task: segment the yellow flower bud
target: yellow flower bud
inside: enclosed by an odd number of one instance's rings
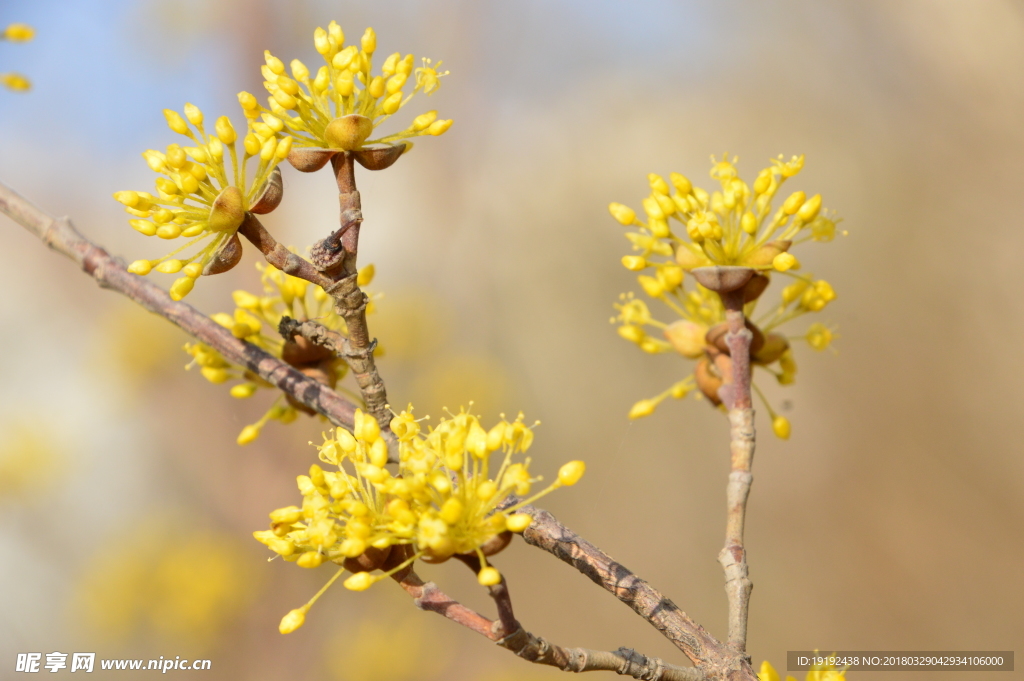
[[[167,121],[168,125],[172,131],[181,134],[186,135],[190,132],[188,126],[184,119],[176,112],[166,108],[163,112]]]
[[[397,52],[388,56],[382,66],[382,73],[386,76],[391,76],[396,72],[398,63],[401,59],[401,54]]]
[[[407,76],[404,74],[397,74],[388,79],[386,86],[386,91],[390,94],[400,93],[404,85],[407,80]]]
[[[225,144],[229,145],[234,143],[237,137],[236,133],[230,120],[227,116],[220,116],[215,123],[215,130],[220,140]]]
[[[400,108],[402,101],[402,92],[395,92],[387,97],[381,105],[384,113],[390,115],[396,112]]]
[[[414,118],[411,128],[416,131],[421,131],[427,129],[437,118],[437,111],[429,111]]]
[[[370,447],[368,455],[370,462],[374,465],[381,467],[386,465],[388,457],[387,445],[383,438],[377,438]]]
[[[642,200],[643,207],[649,218],[654,219],[663,219],[667,217],[663,211],[659,203],[652,197],[647,197]]]
[[[304,82],[309,78],[309,70],[304,63],[297,59],[293,59],[290,63],[291,71],[294,78],[299,81]]]
[[[317,551],[309,551],[302,554],[296,561],[297,565],[304,568],[310,569],[318,567],[326,560],[325,556]]]
[[[693,389],[693,385],[686,380],[684,380],[673,385],[670,390],[672,397],[676,399],[682,399]]]
[[[236,439],[237,444],[242,445],[248,444],[257,439],[260,433],[260,427],[255,424],[251,424],[244,427]]]
[[[797,216],[805,223],[810,222],[816,218],[821,208],[822,202],[821,195],[817,194],[804,202],[797,212]]]
[[[283,74],[285,71],[284,63],[279,59],[275,57],[266,49],[264,53],[266,64],[268,67],[274,74],[279,75]]]
[[[519,513],[511,515],[507,519],[507,527],[511,532],[522,533],[529,527],[532,522],[532,517],[525,513]]]
[[[152,270],[152,266],[149,260],[137,260],[128,265],[127,271],[136,275],[145,276]]]
[[[651,399],[644,399],[635,403],[628,414],[628,418],[632,420],[648,416],[654,412],[658,405],[658,401]]]
[[[571,486],[577,483],[585,473],[585,463],[579,459],[565,464],[560,468],[558,475],[558,479],[561,484],[567,486]]]
[[[344,44],[344,34],[341,28],[336,22],[332,20],[328,27],[329,40],[337,49]]]
[[[670,173],[670,180],[678,193],[683,196],[689,195],[692,190],[692,184],[686,177],[681,174],[673,172],[674,173]]]
[[[772,428],[775,435],[779,438],[785,440],[789,439],[791,431],[790,421],[783,416],[774,416],[772,423]]]
[[[661,266],[657,271],[657,278],[666,291],[671,291],[681,285],[684,275],[684,271],[679,267],[672,265]]]
[[[354,433],[355,437],[364,441],[364,442],[371,443],[379,437],[380,433],[380,428],[376,418],[357,409],[355,414]]]
[[[377,98],[381,97],[384,93],[385,89],[385,85],[383,77],[379,76],[375,76],[371,81],[367,89],[368,94],[372,97]]]
[[[464,510],[464,506],[457,498],[449,498],[443,504],[438,514],[448,525],[453,525],[457,523]]]
[[[139,201],[139,195],[136,191],[118,191],[113,194],[114,199],[126,207],[134,207],[138,205]]]
[[[300,628],[304,623],[307,609],[304,605],[304,608],[294,609],[283,617],[279,625],[279,630],[281,634],[289,634]]]
[[[181,229],[179,225],[175,224],[165,224],[158,227],[155,231],[156,235],[160,238],[170,240],[178,237],[181,233]]]
[[[787,252],[783,252],[775,256],[772,262],[773,266],[777,271],[784,272],[793,269],[799,269],[799,262],[793,255]]]
[[[376,48],[376,36],[374,30],[371,28],[367,28],[361,39],[361,44],[363,51],[368,55],[372,55]]]
[[[640,275],[637,280],[646,293],[653,298],[660,298],[665,292],[663,286],[656,278],[645,275]]]
[[[171,286],[169,290],[169,294],[172,300],[179,301],[185,297],[192,289],[195,283],[195,279],[188,277],[183,277],[176,280]]]
[[[246,91],[238,92],[238,100],[241,106],[245,110],[253,110],[259,108],[258,100],[254,95]]]
[[[297,101],[293,96],[282,89],[278,88],[275,91],[272,96],[274,101],[275,101],[284,109],[288,110],[297,108]]]
[[[497,424],[488,431],[487,442],[487,446],[490,451],[494,451],[500,448],[504,442],[508,424],[503,421]]]
[[[745,233],[753,235],[757,230],[757,221],[755,216],[749,211],[745,211],[741,219],[741,228]]]
[[[246,156],[256,156],[260,151],[262,146],[258,137],[252,133],[247,133],[243,142],[245,150]]]
[[[783,211],[786,215],[793,215],[797,213],[803,205],[806,199],[806,194],[802,191],[796,191],[787,198],[782,207]]]
[[[489,566],[482,569],[478,574],[478,583],[484,586],[495,586],[501,582],[501,574],[496,568]]]
[[[298,94],[300,90],[297,82],[285,75],[281,75],[276,78],[276,83],[280,89],[282,91],[292,96]]]
[[[347,68],[357,56],[358,52],[357,48],[354,46],[349,46],[337,53],[331,61],[333,67],[340,71],[346,70]]]
[[[490,480],[486,480],[478,485],[476,492],[477,497],[482,500],[485,501],[492,499],[498,491],[498,487],[497,484]]]
[[[636,215],[634,210],[620,203],[613,202],[609,204],[609,211],[613,217],[624,226],[628,226],[636,224]]]
[[[451,118],[446,120],[438,120],[431,124],[427,129],[426,134],[436,136],[440,136],[450,128],[453,122]]]
[[[355,591],[363,591],[369,588],[377,580],[374,576],[367,572],[359,572],[352,575],[343,582],[345,588]]]
[[[646,337],[646,333],[642,327],[636,325],[626,324],[618,327],[618,332],[621,337],[627,340],[638,344],[644,341]]]
[[[660,195],[668,196],[670,192],[669,186],[661,176],[654,173],[649,173],[648,178],[652,191]]]
[[[190,103],[186,103],[184,107],[185,116],[191,124],[197,127],[202,126],[203,120],[203,114],[199,108]]]
[[[277,140],[273,138],[269,138],[263,143],[260,150],[260,157],[263,162],[268,162],[274,158],[277,148]]]
[[[230,389],[231,396],[237,399],[245,399],[251,397],[257,390],[257,385],[254,383],[242,383],[234,386]]]
[[[631,271],[641,271],[646,268],[648,264],[645,258],[641,256],[624,256],[621,260],[622,263],[625,268]]]
[[[329,53],[330,49],[330,44],[327,33],[323,28],[319,27],[314,31],[314,46],[318,53],[325,55]]]
[[[156,270],[162,273],[169,274],[177,273],[182,269],[183,263],[181,260],[173,259],[166,260],[157,265]]]

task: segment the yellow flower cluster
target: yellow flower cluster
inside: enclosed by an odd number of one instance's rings
[[[326,62],[313,76],[308,67],[296,59],[290,62],[291,76],[287,75],[284,63],[267,51],[262,71],[268,93],[268,110],[259,105],[255,96],[247,92],[239,93],[239,99],[249,120],[270,115],[283,122],[297,146],[352,150],[367,144],[389,144],[420,135],[441,135],[452,125],[452,120],[438,120],[436,110],[418,115],[409,127],[400,132],[368,141],[374,128],[401,109],[419,91],[429,95],[440,86],[440,77],[448,74],[437,70],[442,62],[433,65],[430,59],[423,59],[422,66],[414,69],[415,59],[412,53],[404,56],[396,52],[385,59],[380,75],[372,75],[372,60],[376,47],[376,36],[372,28],[367,28],[358,45],[344,45],[344,33],[339,25],[332,21],[326,30],[318,27],[314,33],[314,46]],[[403,89],[411,83],[413,89],[407,95]],[[343,122],[345,116],[362,118]]]
[[[33,39],[35,32],[33,28],[25,24],[15,23],[7,26],[0,34],[0,40],[5,40],[13,42],[26,42]],[[25,76],[15,73],[2,73],[0,76],[0,84],[14,91],[26,91],[31,89],[31,83]]]
[[[833,664],[820,664],[812,666],[805,677],[805,681],[846,681],[845,670],[838,670]],[[768,661],[763,661],[758,676],[759,681],[782,681],[778,673]],[[792,676],[787,674],[786,681],[798,681]]]
[[[263,287],[263,295],[259,296],[244,290],[234,290],[233,297],[236,308],[232,314],[220,313],[210,316],[214,321],[231,330],[235,337],[254,344],[274,356],[287,362],[305,374],[334,389],[349,370],[345,361],[328,350],[308,343],[305,339],[285,341],[276,330],[283,316],[302,321],[313,319],[327,328],[344,335],[348,333],[344,319],[336,313],[332,299],[321,289],[268,265],[257,263]],[[186,368],[196,365],[205,379],[217,385],[232,380],[242,380],[229,389],[232,396],[241,399],[252,397],[260,388],[274,387],[245,368],[232,364],[213,348],[203,343],[188,343],[183,348],[194,359]],[[306,407],[282,393],[260,420],[243,428],[237,439],[238,444],[245,445],[257,439],[263,427],[272,419],[287,424],[297,419],[298,411],[314,414]],[[360,269],[357,280],[360,288],[371,284],[375,271],[371,264]],[[372,314],[375,308],[374,297],[370,296],[366,313]],[[376,355],[383,351],[379,346]]]
[[[737,177],[734,161],[712,159],[711,177],[720,181],[722,190],[709,194],[675,172],[669,176],[675,193],[660,175],[650,174],[651,195],[642,201],[648,221],[640,222],[634,211],[621,204],[611,203],[610,212],[621,224],[640,228],[626,234],[637,254],[622,257],[624,267],[638,273],[639,286],[649,297],[661,301],[678,319],[667,323],[655,319],[644,301],[624,293],[615,307],[619,314],[610,321],[619,324],[618,333],[648,353],[676,352],[696,362],[693,373],[652,398],[639,401],[630,409],[630,419],[649,415],[669,396],[679,399],[696,390],[718,407],[718,392],[724,373],[716,358],[729,351],[725,345],[725,312],[719,296],[693,281],[688,288],[685,274],[696,267],[716,265],[751,267],[758,271],[759,289],[745,307],[753,337],[751,349],[753,366],[769,371],[783,385],[792,383],[797,369],[789,342],[797,339],[776,333],[776,328],[804,314],[822,311],[837,295],[829,282],[797,271],[800,265],[788,251],[793,244],[808,240],[829,241],[834,237],[836,220],[822,214],[820,195],[809,198],[800,190],[790,195],[779,210],[772,214],[771,203],[783,182],[803,168],[803,156],[784,162],[781,157],[759,173],[752,189]],[[762,291],[768,286],[773,275],[790,277],[793,281],[782,289],[780,303],[760,317],[753,318]],[[832,328],[814,322],[803,337],[814,350],[825,350],[837,336]],[[789,438],[790,423],[767,405],[777,437]],[[684,224],[686,237],[680,238],[668,227],[671,218]]]
[[[739,178],[735,165],[737,158],[730,160],[727,154],[718,162],[713,155],[711,177],[719,181],[720,189],[710,193],[694,185],[680,173],[670,173],[671,187],[661,176],[651,173],[648,178],[652,193],[641,202],[648,221],[639,221],[634,210],[620,203],[610,203],[610,212],[623,226],[640,226],[640,232],[628,234],[636,250],[643,251],[642,256],[631,256],[627,268],[635,270],[643,269],[643,259],[651,254],[674,255],[676,263],[685,272],[697,267],[714,265],[751,267],[756,269],[785,271],[799,269],[799,263],[789,251],[793,245],[807,240],[828,241],[834,239],[836,220],[823,213],[821,195],[808,198],[802,190],[791,193],[773,214],[772,203],[785,181],[799,173],[804,163],[803,155],[784,162],[781,156],[760,172],[752,187]],[[677,239],[671,228],[671,219],[681,223],[687,239]],[[654,248],[654,242],[662,241],[662,247]]]
[[[143,156],[150,168],[161,176],[156,181],[156,194],[140,191],[118,191],[113,196],[134,217],[129,224],[141,234],[171,240],[183,237],[190,240],[163,258],[135,261],[127,268],[133,273],[144,276],[154,269],[163,273],[184,274],[171,285],[170,296],[179,301],[191,291],[197,278],[203,274],[215,274],[236,265],[242,251],[235,235],[247,212],[268,212],[276,206],[275,199],[267,199],[268,194],[280,199],[280,194],[272,190],[272,174],[278,163],[287,157],[293,140],[277,135],[284,125],[256,127],[250,120],[249,130],[242,139],[242,159],[236,149],[237,134],[229,118],[222,115],[215,123],[215,134],[205,133],[203,112],[192,104],[185,104],[184,117],[172,110],[164,110],[169,127],[189,140],[191,146],[169,145],[165,152],[147,149]],[[174,257],[203,240],[209,243],[189,257]],[[248,161],[257,158],[256,171],[247,177]],[[230,177],[225,164],[225,148],[230,158]]]
[[[315,464],[297,480],[303,499],[302,507],[290,506],[272,511],[270,529],[253,533],[256,539],[287,560],[310,569],[330,560],[344,565],[354,573],[343,583],[348,589],[361,591],[419,559],[440,563],[456,554],[475,554],[482,564],[477,580],[483,585],[499,584],[502,575],[485,559],[505,546],[510,532],[522,532],[530,525],[531,517],[516,510],[556,488],[575,484],[586,470],[583,461],[573,461],[561,467],[557,480],[538,493],[528,497],[535,482],[529,471],[530,458],[514,463],[512,457],[527,450],[533,441],[533,429],[524,424],[522,414],[512,421],[504,419],[487,431],[476,417],[463,410],[424,433],[409,408],[391,420],[391,429],[398,439],[397,471],[388,470],[389,452],[376,419],[357,410],[353,433],[338,427],[319,448],[319,459],[337,470],[326,470]],[[291,611],[281,622],[282,634],[300,627],[317,594],[305,607]],[[386,573],[376,574],[396,546],[408,549]],[[513,494],[527,498],[499,511],[499,507]],[[497,471],[490,465],[493,452],[503,453]]]

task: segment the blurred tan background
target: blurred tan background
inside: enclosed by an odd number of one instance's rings
[[[359,176],[364,208],[363,261],[376,263],[380,312],[371,327],[388,351],[381,364],[393,401],[432,415],[474,399],[487,421],[504,411],[542,420],[532,452],[534,470],[549,476],[570,457],[587,459],[585,481],[543,501],[558,517],[651,582],[717,636],[724,636],[726,602],[716,555],[722,543],[728,424],[704,402],[669,402],[650,418],[629,424],[628,406],[689,372],[681,358],[642,355],[607,324],[617,294],[638,288],[618,262],[629,246],[606,209],[611,200],[639,207],[650,172],[680,171],[707,188],[708,154],[735,153],[748,181],[777,153],[808,155],[804,171],[793,183],[840,213],[850,236],[800,249],[805,267],[833,283],[840,297],[823,315],[839,327],[838,355],[800,349],[797,385],[769,391],[793,423],[792,440],[779,443],[762,426],[747,526],[753,593],[749,652],[784,668],[786,650],[1006,650],[1023,641],[1024,449],[1020,443],[1024,273],[1020,189],[1024,168],[1024,4],[999,0],[835,3],[535,1],[343,2],[248,0],[61,3],[23,0],[2,3],[0,23],[29,22],[39,31],[31,44],[0,43],[0,71],[18,70],[35,82],[31,94],[0,93],[0,178],[53,215],[71,215],[82,232],[129,260],[163,254],[161,245],[132,232],[112,192],[153,183],[140,152],[173,142],[160,111],[191,101],[210,116],[237,114],[236,91],[260,92],[262,49],[315,64],[311,31],[336,18],[353,40],[372,24],[382,56],[398,50],[442,60],[451,72],[435,95],[413,99],[410,116],[432,107],[456,123],[444,137],[425,139],[391,171]],[[386,582],[361,595],[335,587],[314,608],[304,628],[285,638],[276,632],[281,615],[305,602],[330,575],[273,561],[250,536],[271,509],[297,501],[294,478],[312,463],[320,421],[268,425],[258,442],[240,449],[234,436],[269,406],[266,393],[242,403],[183,367],[185,335],[107,292],[4,217],[0,315],[0,666],[10,671],[17,652],[94,651],[99,658],[206,657],[214,661],[210,679],[541,679],[562,673],[529,665],[464,630],[418,610]],[[612,649],[626,645],[680,664],[684,657],[612,597],[554,558],[517,542],[500,558],[524,626],[561,644]],[[305,248],[337,223],[331,177],[288,171],[284,204],[267,222],[284,242]],[[251,252],[240,267],[197,288],[188,301],[210,313],[230,309],[230,290],[259,286]],[[467,571],[447,564],[420,572],[486,613],[491,607]]]

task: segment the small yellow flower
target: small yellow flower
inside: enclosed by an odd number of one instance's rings
[[[327,30],[318,27],[314,33],[314,45],[325,61],[315,74],[298,59],[290,61],[290,77],[282,61],[267,51],[262,72],[268,94],[268,108],[261,107],[254,96],[246,92],[239,93],[239,99],[249,120],[270,117],[279,122],[295,140],[296,146],[345,150],[355,150],[371,144],[391,144],[420,135],[442,135],[451,125],[453,121],[438,119],[436,110],[418,115],[405,130],[369,140],[375,128],[401,109],[418,91],[430,96],[439,86],[441,77],[449,73],[438,71],[442,63],[423,58],[421,67],[415,68],[415,56],[395,53],[385,59],[378,75],[373,74],[373,55],[376,49],[376,33],[369,27],[357,44],[344,45],[345,36],[340,26],[332,21]]]
[[[242,139],[242,159],[236,147],[239,138],[228,117],[222,116],[215,123],[216,134],[206,134],[203,112],[191,104],[185,104],[184,117],[172,110],[164,110],[170,130],[187,137],[191,145],[170,144],[164,152],[148,150],[142,154],[150,168],[161,176],[156,181],[156,194],[140,191],[118,191],[113,196],[133,218],[128,222],[140,233],[168,240],[186,238],[188,242],[161,259],[135,261],[128,268],[131,273],[145,275],[154,269],[161,272],[184,274],[171,287],[170,296],[177,301],[187,295],[200,275],[217,273],[233,267],[241,256],[241,246],[235,234],[248,212],[268,212],[277,206],[275,202],[267,199],[275,168],[288,155],[292,142],[289,137],[279,138],[278,131],[268,126],[258,128],[249,120],[249,131]],[[183,259],[177,254],[206,241],[198,251]],[[256,167],[250,176],[247,172],[250,159],[256,159]],[[225,149],[230,157],[230,176],[225,161]]]

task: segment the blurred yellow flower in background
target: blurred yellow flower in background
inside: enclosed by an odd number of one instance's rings
[[[12,42],[24,42],[32,40],[35,34],[34,28],[25,24],[15,23],[7,26],[0,34],[0,40],[6,40]],[[0,74],[0,84],[13,91],[20,92],[31,90],[31,82],[24,76],[13,72]]]
[[[59,465],[63,460],[58,447],[53,441],[52,428],[41,420],[24,418],[2,428],[3,437],[0,441],[0,501],[17,498],[24,499],[38,492],[46,492],[60,476],[62,469]]]
[[[162,642],[187,645],[193,650],[205,650],[215,647],[232,622],[243,613],[256,594],[253,571],[248,565],[248,554],[239,546],[234,535],[203,527],[195,518],[176,516],[155,516],[118,529],[116,536],[105,542],[87,564],[76,585],[74,612],[82,624],[115,644],[127,642],[138,636],[150,637]]]
[[[324,647],[323,658],[330,675],[338,681],[420,681],[438,677],[445,672],[452,658],[452,643],[449,639],[448,628],[433,626],[429,613],[403,610],[402,614],[385,613],[353,624],[330,637]],[[374,612],[380,613],[380,608],[374,608]]]

